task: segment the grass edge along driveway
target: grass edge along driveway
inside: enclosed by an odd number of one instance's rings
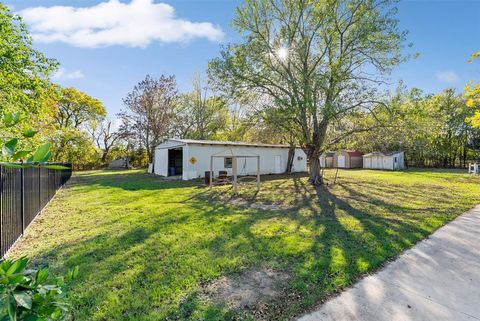
[[[353,283],[358,277],[375,269],[467,210],[480,202],[479,178],[456,171],[432,171],[412,170],[400,172],[389,172],[365,170],[345,170],[339,172],[339,178],[334,186],[315,190],[300,176],[263,177],[262,190],[258,193],[243,187],[237,197],[232,197],[228,187],[217,187],[210,191],[197,182],[168,182],[139,171],[96,171],[77,173],[65,189],[62,189],[13,250],[11,256],[27,255],[37,266],[49,265],[56,274],[74,265],[80,265],[80,276],[68,291],[75,310],[75,320],[247,320],[252,319],[283,320],[309,309],[332,293]],[[225,303],[205,295],[204,286],[222,277],[237,276],[254,268],[265,268],[286,273],[290,276],[279,288],[276,297],[260,301],[244,310],[232,311]],[[327,179],[334,176],[334,171],[326,171]]]

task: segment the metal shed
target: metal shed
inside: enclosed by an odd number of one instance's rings
[[[321,168],[333,168],[334,166],[334,164],[335,152],[325,152],[320,155],[320,164]]]
[[[363,166],[363,153],[357,151],[347,150],[340,150],[335,153],[334,162],[334,167],[341,168],[362,168]]]
[[[177,176],[182,179],[186,180],[205,177],[205,172],[210,171],[210,162],[212,162],[212,171],[216,173],[220,171],[227,171],[229,175],[233,175],[233,161],[232,157],[215,157],[212,161],[212,156],[219,155],[226,151],[235,155],[258,155],[260,158],[260,174],[277,174],[284,173],[287,166],[287,162],[289,146],[283,145],[237,142],[184,139],[171,138],[164,141],[155,148],[153,172],[158,175],[165,176]],[[238,175],[256,175],[257,171],[257,158],[238,158],[237,167]],[[300,172],[307,171],[306,155],[300,148],[296,148],[294,158],[292,172]]]
[[[375,152],[363,155],[363,168],[372,169],[397,170],[405,168],[404,153],[403,151],[398,151],[394,152],[390,152],[386,153],[379,152]]]

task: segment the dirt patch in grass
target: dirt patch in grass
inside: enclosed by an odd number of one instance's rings
[[[223,201],[228,203],[237,207],[256,209],[265,210],[271,210],[275,211],[282,210],[288,210],[292,208],[290,207],[280,203],[268,204],[262,202],[250,201],[245,199],[241,197],[234,198],[230,198],[224,197]]]
[[[253,315],[257,320],[266,320],[268,313],[272,308],[272,305],[285,295],[286,282],[291,278],[287,272],[266,268],[248,269],[240,274],[227,276],[223,276],[207,284],[203,288],[204,294],[210,299],[218,303],[225,304],[230,309],[243,311]]]

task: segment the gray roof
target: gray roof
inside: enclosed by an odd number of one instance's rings
[[[325,152],[321,154],[320,157],[333,157],[335,156],[335,152]]]
[[[379,152],[374,152],[363,155],[364,157],[375,156],[391,156],[405,152],[403,151],[395,151],[393,152],[385,152],[387,153]]]
[[[289,145],[272,144],[256,143],[239,142],[225,141],[203,140],[187,139],[183,139],[171,138],[169,139],[164,140],[167,141],[172,141],[187,144],[210,145],[233,146],[256,147],[264,147],[285,148],[289,148]]]

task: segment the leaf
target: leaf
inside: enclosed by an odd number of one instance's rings
[[[62,315],[62,311],[58,308],[51,314],[51,318],[54,320],[56,320],[60,319],[60,318]]]
[[[63,287],[65,285],[64,278],[62,277],[57,277],[56,280],[56,285],[59,287]]]
[[[37,321],[38,319],[39,318],[35,315],[33,314],[29,314],[24,317],[24,321]]]
[[[15,125],[20,122],[20,113],[18,112],[14,113],[6,113],[4,116],[4,123],[5,127],[11,127]]]
[[[46,162],[50,159],[52,155],[51,151],[48,151],[45,155],[43,159],[39,162],[42,164]]]
[[[12,125],[12,126],[15,125],[20,122],[20,114],[21,113],[17,112],[13,114]]]
[[[43,268],[38,271],[36,277],[36,281],[39,285],[40,284],[46,281],[48,277],[49,273],[49,272],[48,268]]]
[[[26,164],[22,165],[9,162],[0,162],[0,166],[3,166],[7,168],[18,169],[30,167],[32,166],[30,164]]]
[[[47,143],[38,148],[35,152],[32,159],[33,162],[39,162],[43,160],[48,154],[49,153],[50,145],[51,144]]]
[[[34,136],[38,131],[36,131],[32,129],[29,129],[27,130],[22,133],[23,137],[28,138],[30,138]]]
[[[4,116],[4,124],[6,127],[10,127],[13,120],[13,114],[11,113],[5,113]]]
[[[46,165],[41,167],[54,170],[67,170],[71,168],[65,166],[59,165]]]
[[[13,295],[17,304],[29,310],[31,310],[32,306],[32,299],[27,293],[23,292],[14,292],[14,294]]]
[[[19,268],[21,264],[20,260],[17,260],[13,262],[13,263],[6,272],[7,277],[8,276],[13,274],[16,273],[17,269]]]
[[[10,295],[8,298],[8,312],[11,321],[15,321],[17,320],[17,316],[15,307],[14,298]]]
[[[9,157],[13,155],[15,153],[15,149],[18,142],[18,139],[14,138],[9,141],[3,146],[3,150],[4,154],[5,154]]]
[[[22,150],[24,151],[19,151],[14,154],[13,154],[12,158],[15,162],[16,161],[20,159],[24,158],[30,154],[30,151],[28,151]]]

